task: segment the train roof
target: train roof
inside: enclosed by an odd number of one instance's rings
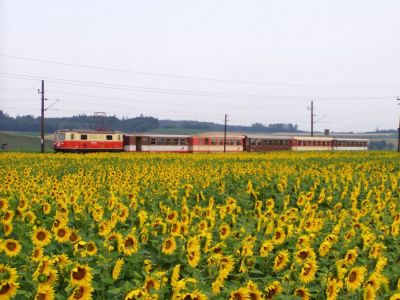
[[[335,136],[334,140],[341,141],[364,141],[368,142],[369,140],[370,139],[360,138],[336,138]]]
[[[275,135],[271,135],[253,134],[246,134],[246,137],[254,139],[276,139],[285,140],[292,139],[292,136]]]
[[[142,137],[153,137],[170,138],[187,138],[191,137],[191,135],[187,135],[175,134],[177,135],[171,134],[151,134],[135,133],[131,133],[129,134],[123,134],[126,136],[135,137],[133,136]]]
[[[293,139],[298,140],[307,140],[316,141],[320,140],[325,141],[331,141],[335,138],[332,137],[322,136],[293,136]]]
[[[224,132],[205,132],[203,133],[199,133],[191,135],[193,137],[204,137],[217,138],[221,138],[225,137]],[[226,133],[226,137],[229,138],[244,138],[245,136],[244,134],[238,133]]]
[[[60,132],[79,133],[96,134],[118,134],[122,133],[121,131],[107,130],[101,130],[83,129],[59,129],[61,130],[56,130],[56,132]]]

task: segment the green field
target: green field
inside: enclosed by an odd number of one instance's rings
[[[11,132],[0,132],[0,151],[2,152],[7,151],[40,152],[40,138],[38,135],[36,136],[29,132],[25,135],[19,133]],[[45,143],[45,152],[53,152],[52,145],[52,141],[46,138]],[[2,145],[6,144],[6,149],[3,149]]]

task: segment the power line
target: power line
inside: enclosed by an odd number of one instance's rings
[[[22,74],[0,72],[0,77],[10,78],[15,79],[39,81],[40,78],[44,78],[48,81],[58,84],[72,85],[79,86],[121,90],[135,91],[152,93],[167,94],[190,96],[216,97],[231,98],[244,98],[248,100],[253,99],[257,99],[272,100],[276,99],[297,100],[305,100],[309,99],[309,96],[272,95],[251,94],[225,93],[210,91],[186,90],[149,87],[116,84],[85,81],[71,80],[59,78]],[[318,96],[317,98],[321,100],[328,100],[337,101],[378,99],[383,100],[389,100],[393,99],[393,96],[385,96],[373,97],[369,96],[341,97],[330,97]]]
[[[285,83],[276,83],[253,81],[231,80],[208,77],[194,76],[180,75],[164,73],[137,71],[125,69],[81,64],[72,63],[68,63],[57,61],[41,59],[7,55],[3,54],[0,54],[0,57],[11,59],[51,64],[73,67],[92,69],[98,70],[115,72],[128,73],[139,75],[154,76],[178,79],[192,80],[211,81],[216,82],[236,84],[257,85],[272,86],[291,87],[324,88],[395,88],[400,87],[400,85],[382,85],[378,84],[370,85],[363,85],[359,84],[355,85],[350,84],[346,85],[334,84],[323,85],[311,84]]]

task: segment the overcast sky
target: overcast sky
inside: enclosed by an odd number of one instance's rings
[[[280,122],[298,124],[300,129],[310,130],[310,113],[307,109],[313,99],[316,118],[315,130],[356,131],[397,128],[400,111],[395,97],[400,97],[400,1],[355,0],[263,1],[210,0],[194,1],[190,0],[102,1],[0,0],[0,108],[13,116],[27,114],[40,115],[40,79],[44,79],[48,106],[59,99],[46,113],[49,117],[105,112],[109,115],[133,117],[143,114],[165,119],[187,119],[222,123],[226,112],[230,123],[248,125],[257,122],[267,124]]]

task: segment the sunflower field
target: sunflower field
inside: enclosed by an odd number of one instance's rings
[[[0,157],[0,299],[178,299],[186,300],[225,299],[245,300],[273,299],[400,299],[400,156],[395,152],[325,153],[280,153],[201,154],[146,154],[142,153],[98,154],[43,154],[3,153]]]

